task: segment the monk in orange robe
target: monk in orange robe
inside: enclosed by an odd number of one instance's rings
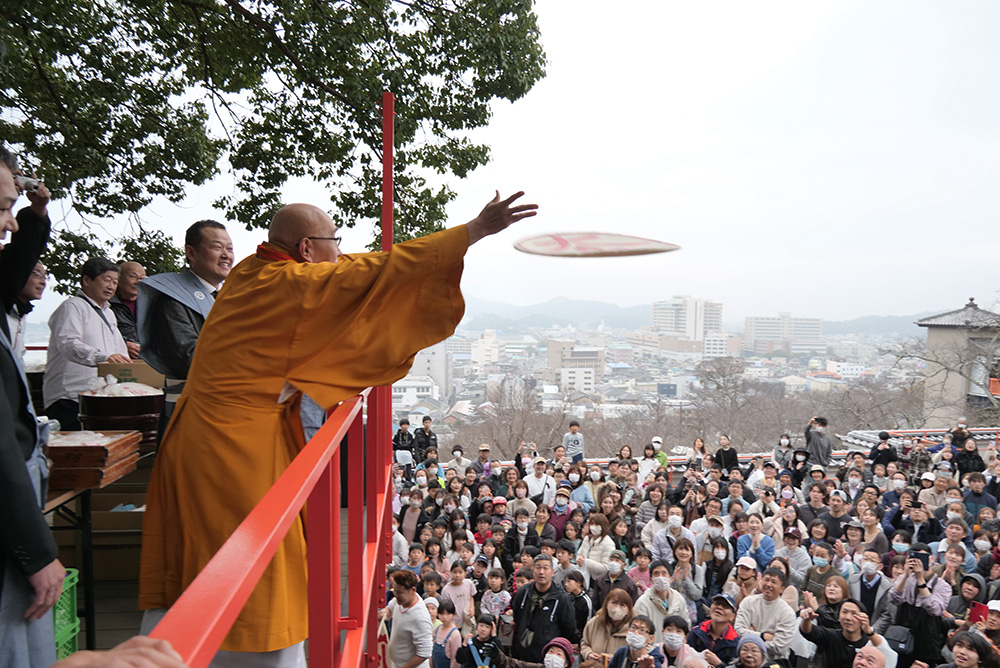
[[[158,451],[149,488],[143,531],[139,605],[147,612],[142,629],[148,633],[283,472],[305,443],[298,410],[303,391],[327,410],[369,386],[388,385],[406,376],[417,352],[452,335],[465,310],[459,284],[466,250],[471,244],[535,213],[536,205],[513,205],[523,192],[501,201],[498,194],[470,223],[396,245],[388,252],[341,255],[331,218],[319,208],[303,204],[286,205],[271,220],[267,242],[231,271],[201,332],[186,385]],[[278,652],[298,648],[308,635],[305,541],[302,516],[295,521],[223,644],[214,664],[239,665],[242,652]],[[404,330],[390,326],[402,319],[409,324]]]

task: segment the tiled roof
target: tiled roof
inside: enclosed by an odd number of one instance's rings
[[[1000,327],[1000,314],[979,308],[974,299],[970,298],[969,302],[961,309],[940,314],[922,319],[915,323],[922,327],[932,326],[955,327]]]

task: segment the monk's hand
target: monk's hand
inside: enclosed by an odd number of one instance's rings
[[[495,234],[524,218],[535,216],[538,208],[536,204],[527,204],[512,206],[513,202],[524,195],[523,191],[518,192],[504,200],[500,199],[498,190],[495,196],[484,208],[477,217],[468,223],[467,227],[470,245],[487,236]]]
[[[34,591],[34,597],[31,604],[24,614],[25,618],[30,621],[38,621],[57,603],[62,592],[62,588],[66,573],[65,568],[57,558],[40,570],[27,577]]]

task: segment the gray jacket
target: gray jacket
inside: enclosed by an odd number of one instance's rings
[[[891,603],[887,594],[894,584],[883,573],[880,578],[876,594],[874,610],[869,611],[870,624],[876,633],[883,634],[895,621],[897,606]],[[855,573],[850,576],[848,581],[850,596],[856,600],[861,601],[862,573]]]

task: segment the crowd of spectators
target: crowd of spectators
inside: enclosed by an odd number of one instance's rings
[[[995,643],[1000,639],[1000,550],[997,546],[1000,464],[995,443],[976,443],[963,419],[937,443],[883,434],[870,452],[851,451],[842,465],[835,464],[827,420],[816,416],[798,438],[782,433],[772,453],[741,460],[725,434],[711,452],[703,439],[696,439],[685,462],[667,458],[661,437],[654,437],[638,451],[625,444],[611,460],[587,460],[581,428],[575,421],[563,441],[550,449],[522,442],[511,463],[500,463],[487,443],[470,452],[458,444],[441,451],[429,417],[415,435],[404,419],[394,439],[393,560],[388,572],[390,595],[384,616],[390,627],[390,646],[408,652],[405,668],[535,664],[559,668],[579,662],[582,668],[764,666],[902,668],[946,665],[1000,667]]]

